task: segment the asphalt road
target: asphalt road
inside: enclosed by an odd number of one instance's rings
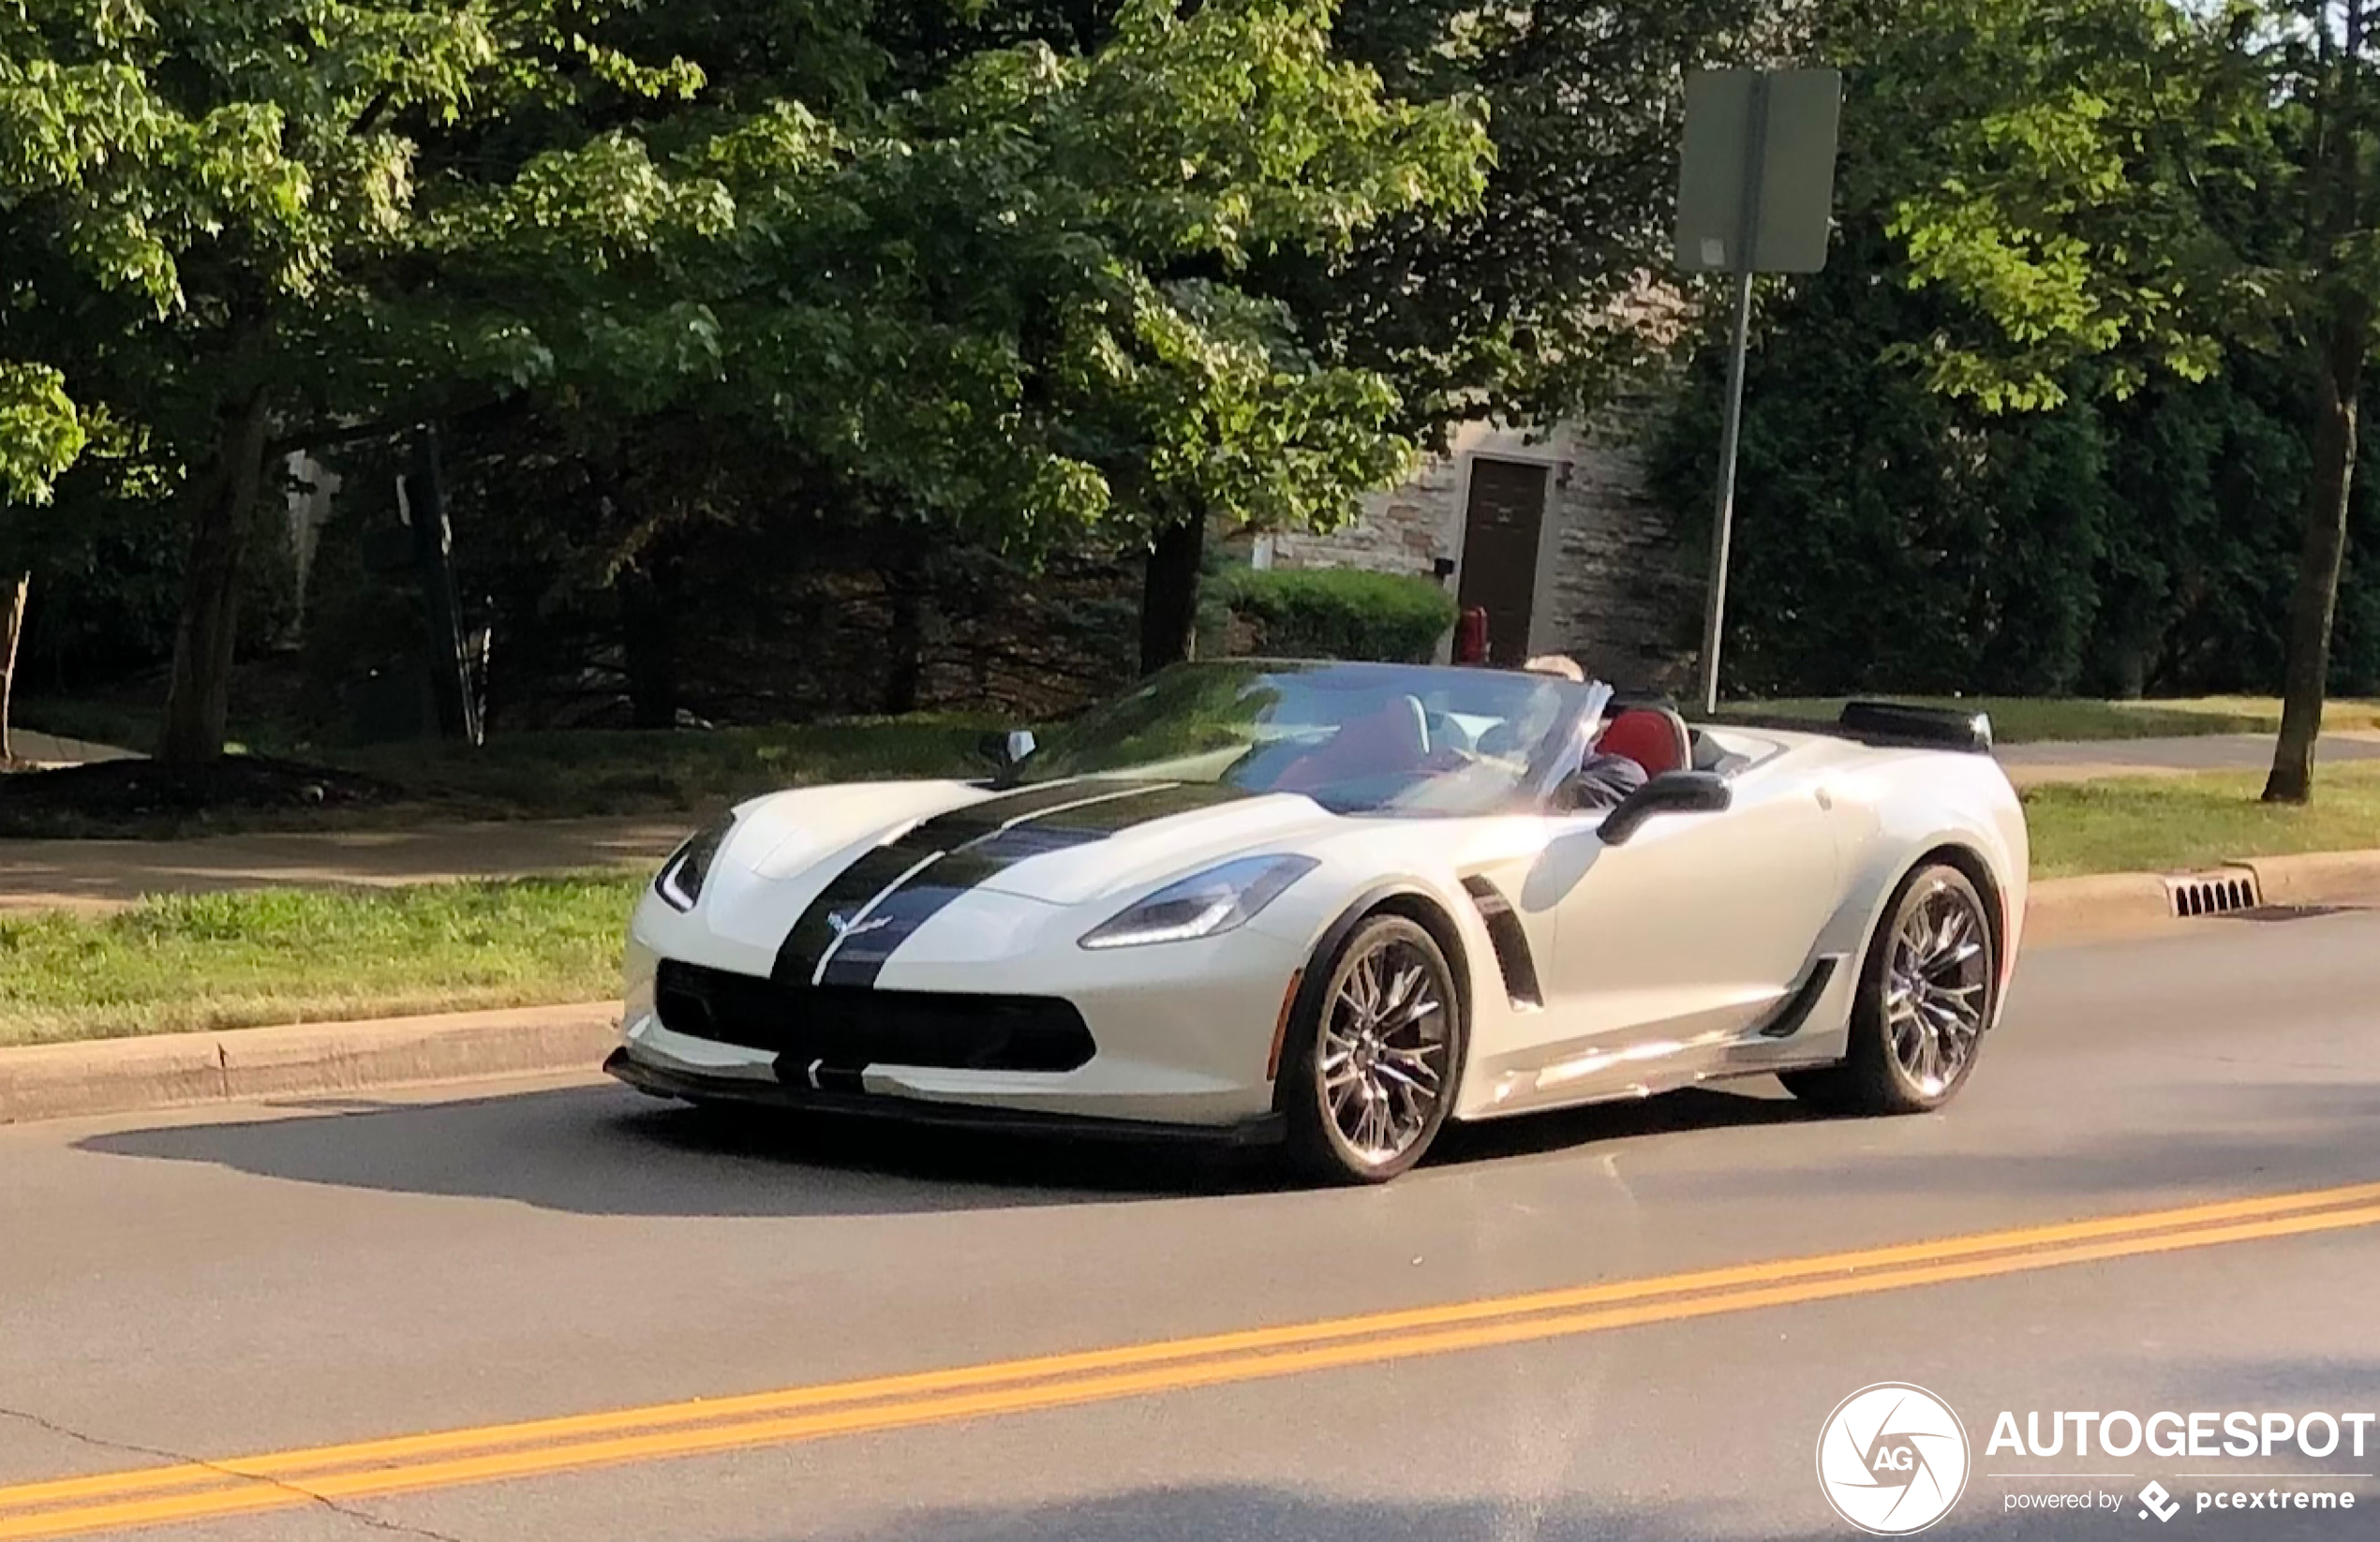
[[[2033,954],[1974,1083],[1944,1116],[1879,1122],[1807,1119],[1769,1083],[1466,1132],[1440,1160],[1377,1192],[1289,1192],[1247,1166],[1102,1149],[715,1126],[592,1080],[0,1129],[0,1539],[81,1535],[120,1520],[170,1538],[916,1542],[1421,1542],[1854,1537],[1822,1497],[1814,1455],[1830,1410],[1868,1383],[1917,1383],[1958,1412],[1972,1455],[1962,1500],[1929,1537],[2368,1537],[2374,1528],[2379,1429],[2328,1459],[1986,1454],[2000,1411],[2380,1411],[2380,1193],[2275,1200],[2380,1180],[2380,914],[2195,922],[2153,940]],[[2194,1511],[2196,1493],[2353,1492],[2359,1510]],[[2090,1512],[2010,1510],[2014,1496],[2090,1491],[2121,1504]],[[2231,1212],[2040,1232],[2044,1225],[2234,1201]],[[2147,1518],[2132,1496],[2153,1477],[2184,1503],[2169,1524]],[[344,1443],[476,1429],[445,1440],[274,1459]],[[1799,1267],[1790,1260],[1977,1235],[1992,1238]],[[615,1411],[623,1416],[488,1434],[482,1427]],[[1019,1368],[1019,1357],[1120,1348],[1096,1359]],[[1179,1346],[1170,1341],[1270,1327],[1272,1337]],[[684,1400],[827,1388],[688,1409]]]

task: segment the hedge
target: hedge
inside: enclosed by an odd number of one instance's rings
[[[1225,601],[1255,635],[1257,651],[1270,655],[1427,662],[1456,616],[1455,601],[1439,585],[1424,579],[1350,569],[1242,570],[1227,574],[1222,586]]]

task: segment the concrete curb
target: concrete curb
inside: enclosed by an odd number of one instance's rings
[[[498,1075],[596,1067],[616,1037],[619,1008],[613,1001],[80,1042],[0,1050],[0,1124],[269,1097],[317,1094]]]
[[[2168,892],[2163,876],[2147,873],[2120,873],[2033,882],[2029,888],[2022,944],[2028,946],[2092,940],[2138,930],[2173,919]]]
[[[2295,907],[2356,902],[2380,902],[2380,849],[2237,859],[2184,872],[2105,874],[2036,882],[2030,886],[2025,942],[2056,945],[2154,930],[2176,921],[2167,880],[2209,875],[2253,876],[2260,905]]]
[[[2305,905],[2380,897],[2380,851],[2365,850],[2239,859],[2229,865],[2248,869],[2256,875],[2260,898],[2265,905]]]

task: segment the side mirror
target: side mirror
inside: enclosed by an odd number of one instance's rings
[[[986,734],[978,743],[979,752],[1004,769],[1020,762],[1033,753],[1037,746],[1032,731],[1019,729],[1002,734]]]
[[[1648,819],[1664,814],[1724,812],[1732,804],[1732,790],[1725,778],[1715,773],[1703,771],[1671,771],[1652,778],[1610,811],[1598,830],[1604,845],[1614,846],[1627,842]]]

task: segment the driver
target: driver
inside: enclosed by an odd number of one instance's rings
[[[1568,782],[1572,793],[1571,808],[1576,812],[1601,812],[1615,807],[1649,779],[1642,764],[1629,756],[1602,753],[1590,748],[1584,757],[1579,772]]]
[[[1630,757],[1599,752],[1589,745],[1584,753],[1580,769],[1565,783],[1574,812],[1600,812],[1614,808],[1649,779],[1643,765]],[[1584,671],[1572,659],[1557,654],[1534,657],[1524,664],[1524,670],[1557,675],[1576,682],[1584,682]]]

